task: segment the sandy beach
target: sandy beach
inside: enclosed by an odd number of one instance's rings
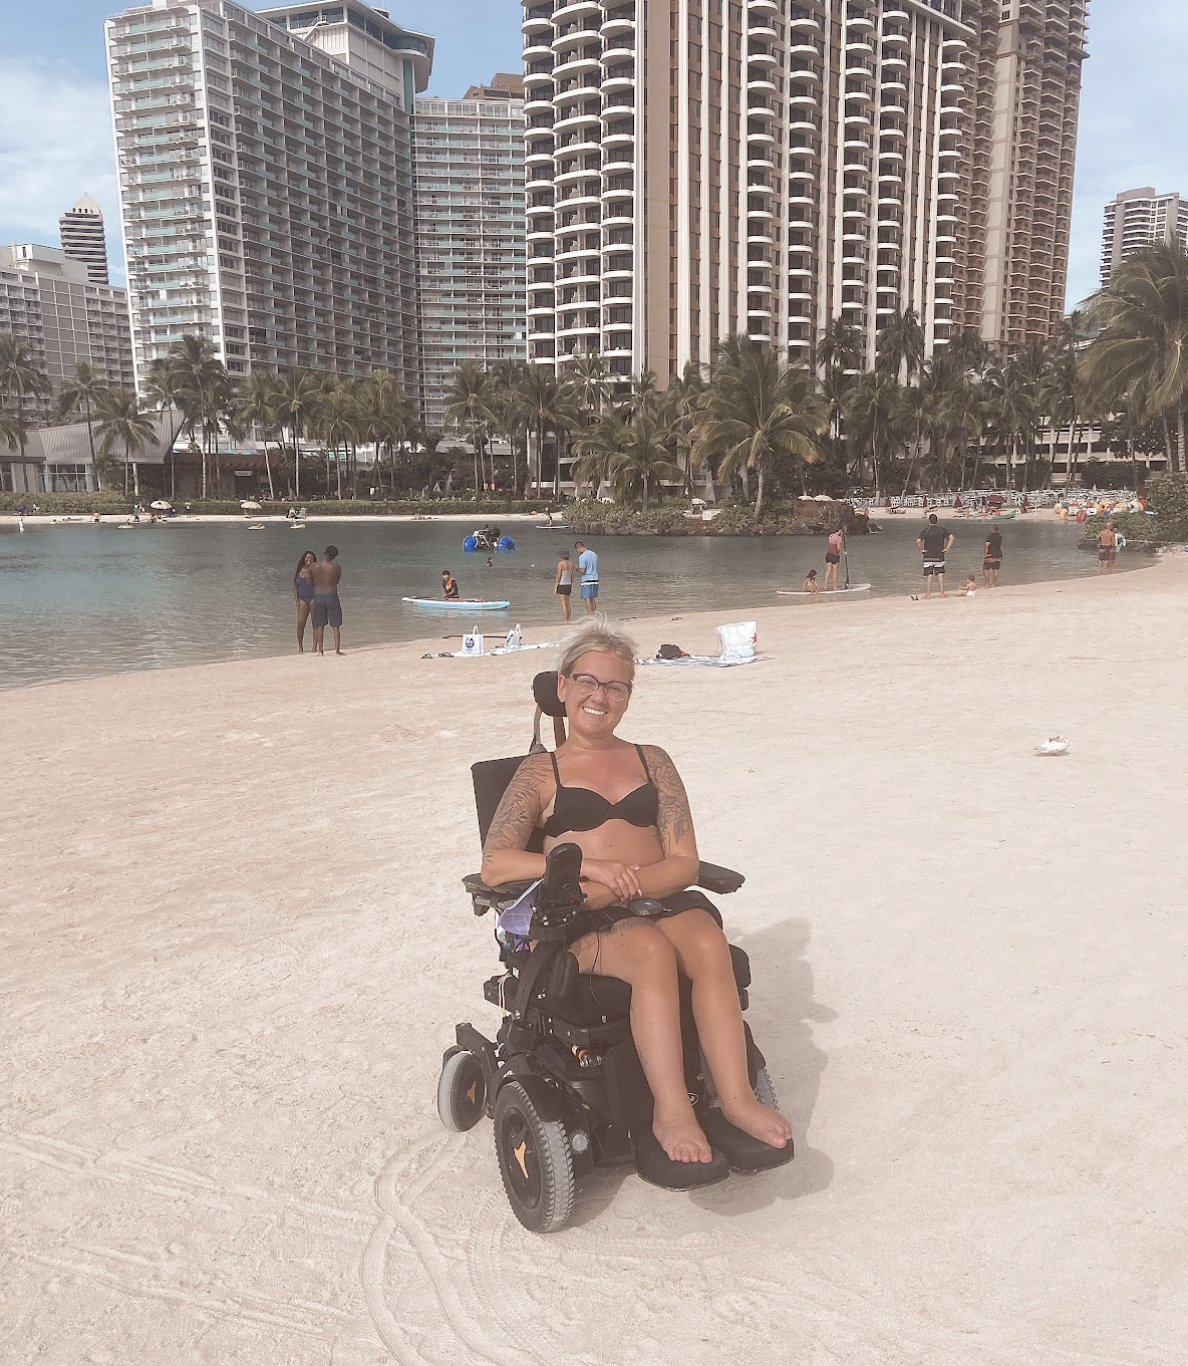
[[[464,1136],[443,1131],[433,1101],[441,1056],[460,1020],[495,1026],[480,987],[495,963],[490,923],[474,918],[458,880],[478,866],[469,763],[526,750],[532,717],[526,685],[548,656],[422,660],[425,643],[126,675],[6,693],[6,860],[0,890],[6,1081],[0,1107],[3,1213],[0,1360],[44,1366],[315,1366],[562,1366],[789,1362],[796,1366],[1168,1366],[1188,1351],[1188,1280],[1183,1276],[1188,1023],[1184,754],[1188,555],[1137,573],[917,603],[901,598],[758,612],[763,663],[734,670],[642,670],[623,734],[669,748],[689,787],[703,856],[744,870],[748,884],[721,908],[755,970],[749,1018],[798,1141],[793,1165],[689,1197],[652,1189],[624,1169],[598,1172],[583,1186],[573,1226],[547,1239],[524,1233],[506,1205],[487,1121]],[[712,649],[717,614],[630,623],[641,648]],[[1070,739],[1066,758],[1035,758],[1033,748],[1052,733]]]

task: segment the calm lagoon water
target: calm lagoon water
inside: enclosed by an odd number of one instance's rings
[[[438,596],[441,569],[452,569],[465,596],[512,599],[511,611],[475,614],[487,632],[559,622],[559,609],[552,588],[556,554],[573,536],[516,522],[504,525],[520,548],[485,568],[486,556],[462,553],[461,542],[467,528],[461,523],[316,522],[298,532],[279,522],[253,532],[244,523],[142,525],[131,532],[87,524],[31,524],[25,534],[0,526],[0,619],[4,626],[0,689],[112,673],[295,651],[295,613],[290,581],[301,552],[337,543],[343,568],[344,648],[391,641],[457,635],[474,624],[466,613],[437,614],[401,603],[404,595]],[[602,605],[616,619],[710,608],[733,612],[778,604],[774,588],[799,586],[809,567],[824,573],[824,538],[616,538],[591,539],[601,558]],[[1049,523],[1005,522],[1004,584],[1085,576],[1095,571],[1095,557],[1076,549],[1077,527]],[[882,518],[883,533],[850,540],[851,580],[873,582],[877,594],[915,593],[922,582],[914,540],[921,525],[915,517]],[[956,520],[949,524],[958,538],[950,559],[950,588],[979,570],[986,523]]]

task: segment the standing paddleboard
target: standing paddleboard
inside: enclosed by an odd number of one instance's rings
[[[429,599],[414,597],[403,597],[401,601],[423,608],[438,610],[505,610],[511,607],[510,600],[441,599]]]

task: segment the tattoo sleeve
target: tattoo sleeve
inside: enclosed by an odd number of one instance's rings
[[[542,811],[539,777],[540,767],[533,755],[521,764],[505,791],[489,828],[484,847],[484,854],[500,850],[524,850]]]
[[[652,775],[658,794],[658,828],[665,856],[671,855],[680,841],[694,830],[687,795],[682,781],[672,760],[665,751],[656,747],[648,747]]]

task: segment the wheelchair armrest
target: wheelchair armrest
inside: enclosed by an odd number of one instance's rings
[[[731,869],[702,861],[699,865],[697,885],[717,894],[728,894],[737,891],[745,881],[745,876]]]
[[[534,879],[525,880],[496,887],[491,887],[483,881],[480,874],[470,874],[463,879],[463,886],[471,896],[474,915],[481,916],[491,909],[500,911],[508,907],[532,886]]]

